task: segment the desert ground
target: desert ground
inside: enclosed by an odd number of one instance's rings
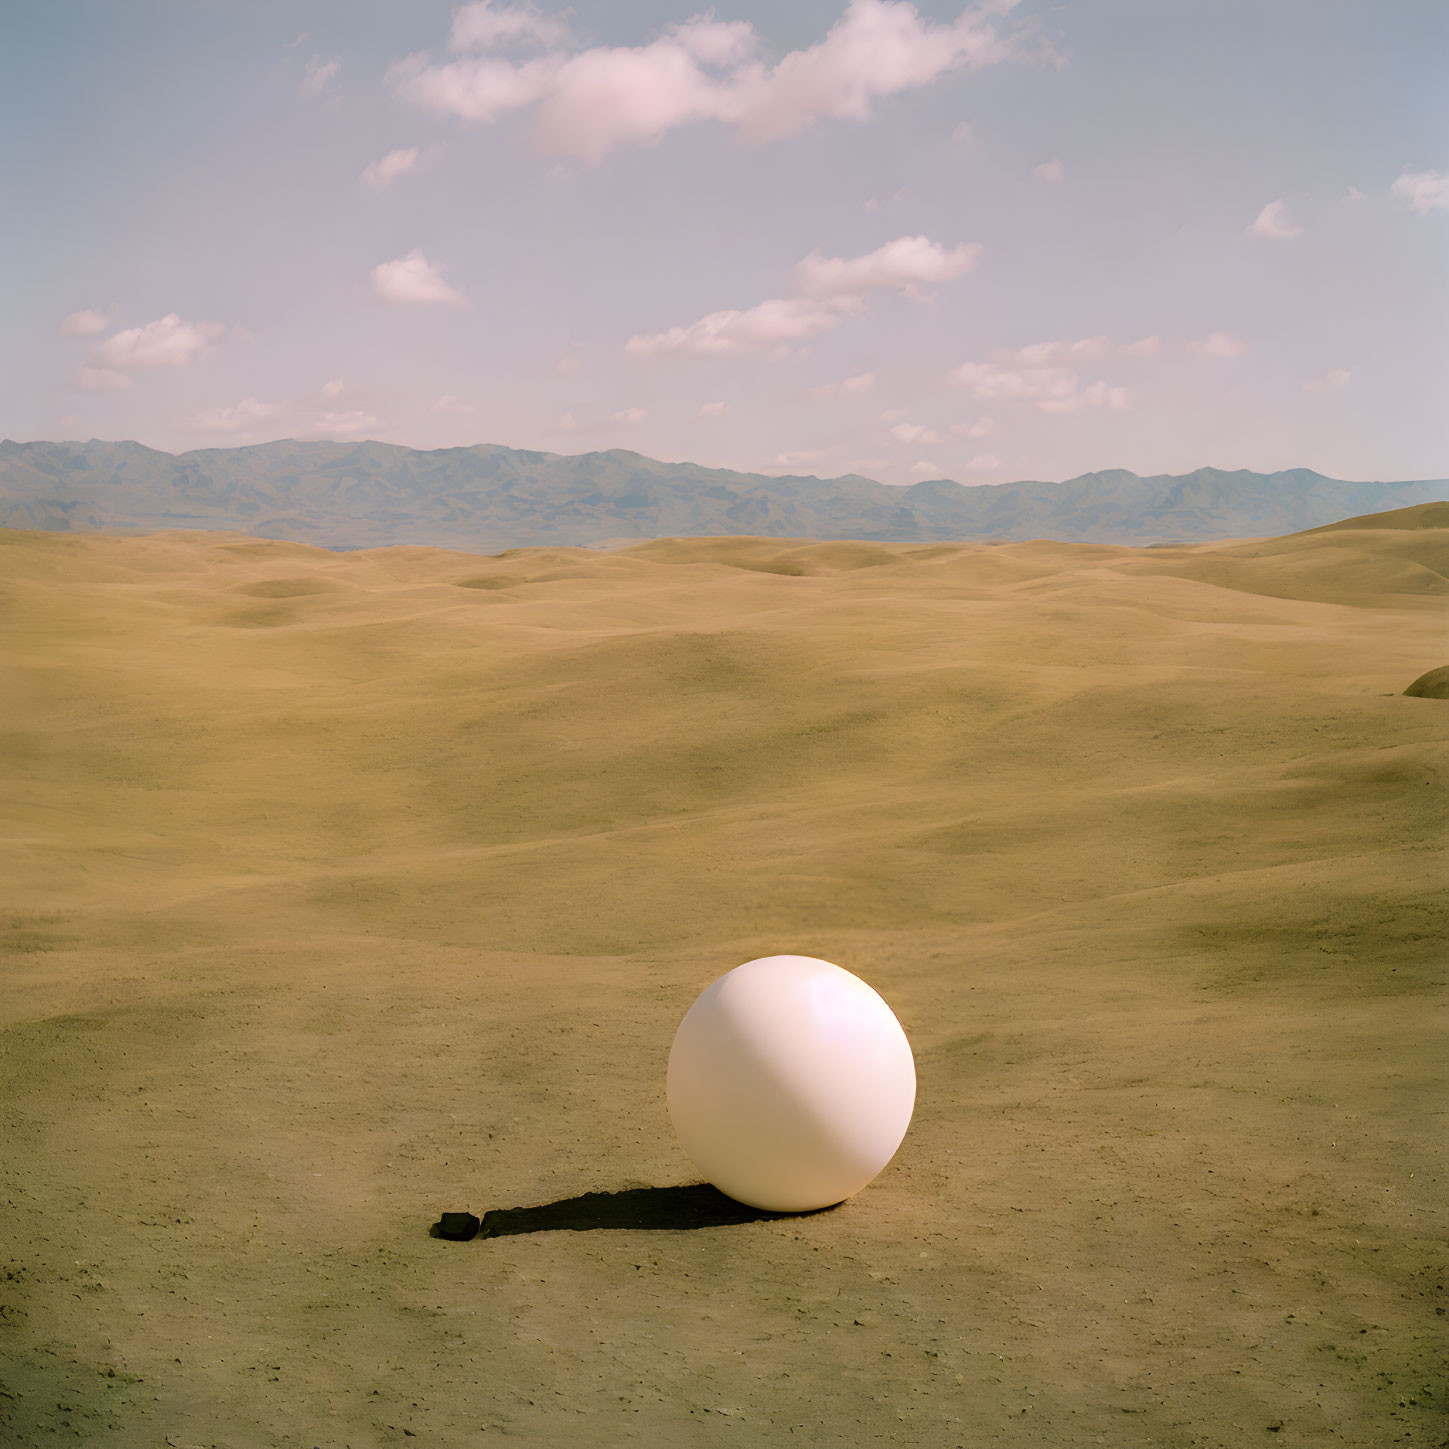
[[[1446,703],[1401,692],[1444,658],[1449,505],[1428,505],[1281,539],[1137,549],[1052,543],[915,545],[716,538],[474,556],[412,547],[341,553],[226,534],[0,534],[5,829],[0,1008],[0,1443],[234,1448],[519,1445],[1218,1447],[1446,1442],[1444,734]],[[915,1046],[920,1094],[906,1143],[875,1183],[838,1208],[798,1218],[735,1214],[703,1192],[672,1137],[662,1090],[672,1031],[698,991],[735,964],[776,951],[822,956],[864,977],[890,1001]],[[429,1235],[441,1210],[495,1211],[500,1231],[459,1243]]]

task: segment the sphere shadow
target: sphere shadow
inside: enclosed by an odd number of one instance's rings
[[[546,1231],[643,1230],[691,1230],[815,1215],[810,1213],[771,1212],[737,1202],[710,1185],[704,1183],[666,1187],[631,1188],[612,1192],[592,1192],[543,1205],[487,1210],[476,1237],[485,1238]],[[441,1236],[435,1224],[432,1236]]]

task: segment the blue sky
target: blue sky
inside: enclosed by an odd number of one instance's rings
[[[974,7],[882,1],[718,4],[710,16],[655,0],[531,7],[334,0],[252,4],[60,1],[7,9],[0,96],[8,287],[0,295],[0,434],[14,438],[132,438],[173,452],[290,437],[373,438],[427,448],[486,442],[572,453],[611,447],[741,469],[984,483],[1124,466],[1142,473],[1305,466],[1348,479],[1444,476],[1449,194],[1449,6],[1333,0],[1109,0]]]

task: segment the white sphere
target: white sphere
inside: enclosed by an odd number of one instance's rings
[[[796,954],[755,959],[730,971],[704,990],[687,1012],[675,1036],[668,1065],[667,1094],[670,1117],[683,1148],[704,1178],[738,1201],[770,1211],[804,1212],[835,1204],[861,1190],[889,1163],[904,1137],[912,1115],[916,1085],[913,1055],[906,1035],[887,1003],[864,981],[829,962]]]

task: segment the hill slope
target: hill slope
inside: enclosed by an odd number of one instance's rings
[[[775,478],[659,461],[621,450],[568,456],[490,446],[423,451],[379,443],[278,442],[173,455],[131,443],[0,443],[0,525],[44,530],[150,532],[172,528],[237,529],[252,535],[347,548],[409,543],[490,552],[521,545],[595,545],[627,538],[740,534],[923,542],[1050,537],[1071,541],[1143,544],[1279,534],[1358,514],[1449,497],[1449,482],[1356,483],[1330,479],[1301,468],[1267,475],[1205,468],[1184,476],[1139,477],[1122,469],[1089,474],[1061,483],[1023,482],[970,488],[942,479],[896,489],[859,476]]]
[[[669,538],[610,553],[547,547],[485,557],[410,547],[347,553],[218,533],[123,538],[2,531],[0,917],[0,1441],[27,1445],[576,1444],[1143,1446],[1440,1441],[1443,1281],[1442,981],[1443,703],[1401,692],[1442,657],[1446,530],[1414,517],[1286,538],[1146,550],[1053,542],[983,545]],[[696,993],[730,966],[778,950],[833,958],[880,989],[912,1036],[921,1090],[899,1158],[857,1199],[798,1220],[681,1222],[668,1188],[697,1180],[671,1136],[662,1091],[671,1033]],[[439,1210],[551,1207],[546,1225],[602,1226],[591,1193],[617,1193],[612,1231],[539,1231],[457,1245],[428,1238]]]

